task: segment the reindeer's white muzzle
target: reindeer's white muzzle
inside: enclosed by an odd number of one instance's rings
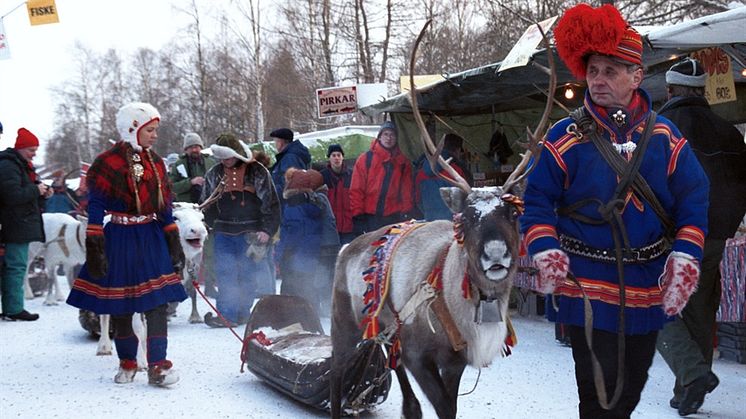
[[[505,279],[508,275],[512,260],[508,247],[504,241],[496,240],[492,240],[486,243],[485,243],[482,255],[480,259],[485,276],[490,280],[495,281],[499,281]]]

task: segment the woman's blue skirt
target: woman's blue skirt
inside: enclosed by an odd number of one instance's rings
[[[105,248],[109,271],[103,278],[95,278],[91,276],[85,263],[73,284],[67,303],[76,307],[92,311],[98,314],[127,314],[147,311],[165,303],[182,301],[188,298],[181,282],[179,273],[174,272],[164,235],[159,222],[152,222],[147,224],[125,225],[109,223],[104,227]]]

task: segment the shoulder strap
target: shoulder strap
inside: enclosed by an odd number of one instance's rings
[[[639,173],[639,168],[653,131],[657,115],[652,109],[645,123],[645,128],[634,152],[632,161],[628,162],[623,158],[619,154],[609,141],[604,140],[595,129],[584,129],[591,121],[584,108],[579,108],[570,114],[578,125],[579,130],[590,137],[602,156],[612,168],[621,178],[614,195],[615,198],[621,198],[631,186],[633,190],[646,200],[664,225],[667,235],[673,236],[675,232],[675,225],[646,181]]]

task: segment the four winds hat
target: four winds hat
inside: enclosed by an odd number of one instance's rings
[[[614,6],[606,4],[598,8],[594,8],[587,4],[580,4],[567,10],[560,19],[554,31],[555,42],[559,56],[577,79],[584,79],[586,75],[586,67],[588,56],[596,54],[612,57],[631,64],[642,65],[642,43],[640,34],[629,25]]]

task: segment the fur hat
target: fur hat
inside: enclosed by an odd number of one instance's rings
[[[385,121],[381,126],[378,133],[376,138],[379,139],[383,131],[387,129],[392,130],[393,130],[396,134],[397,130],[396,126],[393,121]]]
[[[707,74],[704,70],[704,68],[698,60],[691,58],[687,58],[673,65],[666,73],[666,83],[670,85],[677,85],[693,87],[705,87],[707,79]]]
[[[327,158],[329,158],[333,152],[338,152],[342,154],[342,156],[344,156],[344,152],[342,146],[339,144],[332,144],[328,146],[327,155],[326,153]]]
[[[31,147],[39,147],[39,140],[35,135],[25,128],[19,128],[17,138],[14,147],[17,151],[18,150]]]
[[[231,133],[224,133],[219,135],[214,144],[209,147],[216,159],[223,160],[236,157],[235,158],[247,163],[251,161],[246,150],[246,147]]]
[[[282,195],[286,198],[300,192],[312,192],[324,185],[324,179],[320,172],[313,169],[301,169],[290,167],[285,173],[285,189]]]
[[[614,6],[608,4],[595,8],[587,4],[582,3],[567,10],[560,19],[554,31],[555,43],[560,57],[577,79],[584,79],[586,75],[587,58],[591,55],[596,54],[614,57],[632,64],[642,65],[642,43],[640,34],[628,25],[619,12]]]
[[[121,141],[128,143],[137,151],[143,151],[138,140],[138,133],[142,127],[155,120],[160,120],[160,114],[153,106],[147,103],[137,102],[133,102],[120,108],[116,116],[116,125],[120,135]]]
[[[284,140],[288,142],[292,142],[294,138],[294,134],[293,131],[287,128],[281,128],[273,130],[270,134],[270,137],[275,138],[279,138]]]
[[[183,145],[182,149],[186,149],[191,146],[198,145],[204,149],[204,144],[200,136],[197,133],[191,132],[185,135],[183,139]]]

